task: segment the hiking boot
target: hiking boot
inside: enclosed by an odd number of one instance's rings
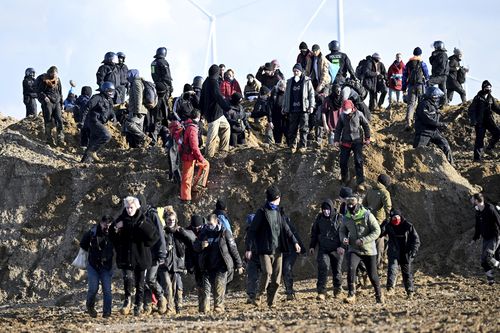
[[[224,306],[220,305],[218,305],[214,307],[214,312],[220,314],[225,312],[225,310]]]
[[[296,300],[296,297],[294,293],[289,293],[291,294],[287,294],[286,299],[287,301],[291,301]]]
[[[356,301],[356,296],[354,294],[350,294],[347,296],[348,297],[344,299],[344,303],[350,304],[354,304]]]
[[[297,148],[292,146],[291,148],[290,146],[290,151],[292,154],[296,153],[297,149]]]
[[[144,307],[143,311],[144,315],[148,316],[151,315],[152,311],[152,307],[151,304],[146,304]]]
[[[80,163],[85,164],[90,164],[94,161],[93,160],[88,153],[85,153],[82,158],[80,162]]]
[[[177,314],[178,314],[182,311],[183,307],[183,292],[182,290],[178,290],[177,293],[177,303],[175,305],[175,309]]]
[[[120,311],[123,315],[128,315],[130,313],[132,305],[131,297],[127,297],[124,301],[124,302]]]
[[[142,316],[140,315],[144,313],[143,305],[142,304],[138,304],[137,306],[137,303],[134,307],[134,316]]]
[[[64,147],[66,145],[64,137],[64,133],[63,132],[58,130],[57,136],[56,139],[56,144],[59,146]]]
[[[255,302],[255,297],[253,296],[248,296],[246,302],[246,304],[254,304]]]
[[[301,154],[305,154],[307,151],[308,150],[304,147],[300,148],[299,147],[298,152]]]
[[[407,299],[413,299],[414,295],[414,291],[407,291]]]
[[[96,152],[92,152],[91,151],[90,156],[94,161],[99,162],[102,160],[97,156]]]
[[[164,295],[160,295],[162,296],[158,299],[157,304],[158,311],[160,314],[164,314],[166,312],[167,308],[167,300]]]
[[[87,306],[86,311],[92,318],[96,318],[98,314],[97,315],[97,311],[96,311],[94,306]]]
[[[381,295],[376,295],[376,303],[381,304],[383,304],[385,301],[383,296]]]
[[[395,294],[395,291],[393,287],[389,287],[388,289],[387,287],[386,295],[391,296]]]
[[[110,318],[111,317],[111,313],[103,313],[102,317],[105,318]]]
[[[326,299],[326,297],[325,293],[318,293],[317,298],[316,296],[316,300],[322,301]]]
[[[337,298],[342,295],[342,288],[334,288],[333,294],[334,298]]]
[[[493,149],[488,147],[488,149],[487,147],[484,151],[484,153],[490,156],[491,157],[496,158],[497,156],[495,152],[494,153]]]

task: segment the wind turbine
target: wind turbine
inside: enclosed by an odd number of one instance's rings
[[[221,13],[216,15],[211,14],[211,13],[194,0],[187,0],[205,15],[209,20],[210,25],[207,43],[207,49],[205,58],[204,73],[207,71],[209,64],[217,64],[216,27],[216,19],[227,15],[241,9],[251,5],[262,0],[257,0],[247,3],[235,8]]]

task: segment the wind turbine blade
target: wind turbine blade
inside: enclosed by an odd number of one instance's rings
[[[305,26],[299,35],[295,44],[298,44],[302,39],[305,33],[309,27],[315,19],[319,13],[323,6],[326,2],[326,0],[322,0],[316,10],[310,18]],[[289,54],[289,58],[290,58],[296,48],[296,45],[294,45]]]
[[[216,36],[216,22],[215,17],[211,22],[211,50],[212,60],[212,64],[216,64],[217,62]]]
[[[231,13],[239,10],[254,4],[263,0],[256,0],[242,5],[233,9],[226,11],[216,15],[219,18],[227,15]]]
[[[210,27],[207,42],[207,46],[206,51],[204,69],[204,75],[206,75],[209,66],[212,66],[209,63],[211,55],[211,51],[212,35],[212,30]]]
[[[197,8],[203,13],[210,19],[211,19],[213,15],[200,5],[195,1],[193,0],[188,0],[191,4]]]

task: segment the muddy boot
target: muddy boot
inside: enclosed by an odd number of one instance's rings
[[[342,294],[342,288],[340,287],[341,288],[336,287],[335,289],[334,287],[333,293],[333,297],[335,298],[339,298]]]
[[[178,291],[177,292],[177,301],[175,305],[176,313],[179,315],[183,308],[183,292],[184,291],[180,290]]]
[[[413,299],[414,297],[414,291],[410,291],[412,290],[408,291],[407,292],[407,299]]]
[[[381,304],[382,304],[386,301],[385,300],[382,294],[378,295],[375,296],[376,300],[376,303]]]
[[[85,164],[90,164],[94,161],[93,160],[89,153],[85,152],[80,162],[80,163]]]
[[[148,316],[151,315],[152,311],[152,305],[150,304],[145,304],[143,310],[144,315]]]
[[[97,315],[97,311],[96,311],[94,306],[87,306],[86,311],[92,318],[96,318],[98,314]]]
[[[356,301],[356,297],[354,293],[349,293],[347,297],[347,298],[344,299],[344,302],[348,304],[354,304]]]
[[[134,316],[141,316],[144,312],[143,305],[141,304],[136,304],[134,307]]]
[[[62,130],[57,130],[57,134],[56,143],[58,146],[63,147],[66,145],[64,138],[64,134]]]
[[[97,155],[97,153],[95,152],[91,152],[90,155],[93,160],[97,162],[100,162],[101,160]]]
[[[130,313],[132,305],[132,301],[130,296],[126,298],[125,298],[124,302],[120,311],[123,315],[128,315]]]
[[[292,301],[296,300],[296,298],[295,293],[289,293],[288,295],[287,293],[286,300],[288,301]]]
[[[485,154],[486,154],[493,158],[496,158],[497,156],[498,155],[494,152],[493,148],[489,147],[488,147],[484,150]]]
[[[394,287],[388,287],[386,293],[387,296],[391,296],[395,294],[395,292]]]
[[[218,305],[214,307],[214,312],[218,314],[224,313],[225,311],[225,309],[223,305]]]
[[[326,299],[326,294],[323,292],[320,293],[319,292],[316,298],[316,300],[323,301]]]
[[[485,274],[486,274],[487,282],[489,285],[493,285],[494,283],[494,276],[493,269],[488,270]]]
[[[161,295],[159,299],[158,300],[157,305],[158,311],[160,314],[164,314],[166,312],[167,308],[167,300],[164,295]]]
[[[46,143],[50,145],[54,145],[54,143],[52,135],[52,126],[50,124],[46,124],[44,128],[46,139]]]

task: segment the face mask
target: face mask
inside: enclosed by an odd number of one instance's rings
[[[323,209],[322,211],[324,216],[327,217],[329,217],[331,213],[331,210],[329,209]]]
[[[349,205],[348,207],[347,205],[347,210],[352,214],[354,214],[356,210],[356,205]]]
[[[490,94],[492,90],[491,88],[486,88],[482,90],[484,91],[483,92],[486,94]]]
[[[391,223],[392,225],[397,226],[401,223],[401,217],[398,215],[391,217]]]

